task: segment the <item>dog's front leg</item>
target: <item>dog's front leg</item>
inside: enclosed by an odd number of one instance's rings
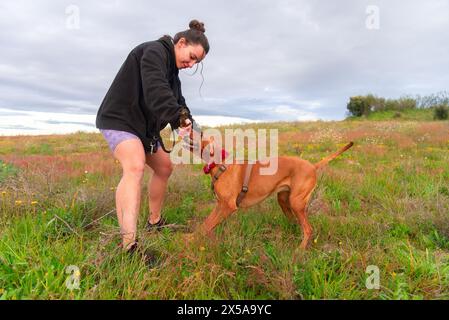
[[[204,235],[210,235],[214,228],[225,219],[238,209],[236,206],[230,206],[225,202],[219,201],[216,206],[200,227],[199,232]]]

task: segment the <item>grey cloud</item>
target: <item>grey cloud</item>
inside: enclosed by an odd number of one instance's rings
[[[418,1],[364,1],[353,0],[337,1],[240,1],[238,6],[228,1],[196,1],[194,6],[181,1],[162,2],[105,0],[97,1],[4,1],[0,6],[0,108],[23,110],[95,114],[109,86],[129,51],[139,43],[155,39],[164,34],[173,34],[184,29],[193,17],[204,21],[212,50],[204,61],[202,97],[198,91],[201,83],[200,73],[190,76],[193,70],[181,71],[184,95],[193,114],[230,116],[258,120],[291,120],[291,110],[313,114],[322,119],[339,119],[344,118],[348,96],[370,92],[388,97],[397,97],[403,94],[427,94],[447,89],[449,64],[448,52],[449,24],[448,17],[449,1],[442,0]],[[365,25],[367,5],[376,4],[380,10],[380,30],[368,30]],[[75,4],[80,10],[80,30],[66,29],[68,16],[65,11],[69,4]]]
[[[49,120],[45,121],[42,121],[49,124],[73,124],[85,126],[91,127],[95,127],[95,125],[90,123],[85,122],[71,121],[60,121]]]

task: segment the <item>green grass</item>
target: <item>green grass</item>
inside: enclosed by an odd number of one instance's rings
[[[401,111],[391,110],[379,111],[371,112],[368,116],[364,116],[360,118],[356,117],[350,117],[349,120],[363,119],[373,121],[390,121],[388,120],[397,121],[430,121],[434,119],[434,110],[429,108],[423,109],[405,109]]]
[[[143,247],[152,251],[156,259],[149,267],[137,256],[131,257],[122,253],[118,247],[120,236],[114,209],[115,188],[121,176],[120,166],[113,159],[101,135],[80,133],[63,136],[8,138],[0,140],[0,299],[449,299],[449,124],[445,122],[406,121],[402,118],[394,120],[259,124],[252,128],[280,128],[280,154],[297,155],[314,162],[333,152],[349,141],[354,141],[356,145],[319,173],[318,184],[309,207],[309,217],[314,233],[310,248],[305,252],[298,248],[302,238],[301,230],[283,215],[274,196],[251,208],[239,211],[217,227],[213,238],[201,238],[191,243],[185,242],[184,230],[167,230],[157,233],[145,233],[144,227],[148,212],[147,185],[144,183],[139,219],[139,238]],[[215,200],[210,188],[210,177],[203,174],[200,165],[176,167],[170,179],[162,212],[168,221],[193,229],[205,219],[214,206]],[[370,265],[378,266],[380,273],[380,289],[366,289],[367,269]],[[70,290],[66,284],[73,280],[73,273],[67,273],[70,266],[79,268],[79,289]]]
[[[11,165],[0,160],[0,183],[8,178],[8,177],[16,175],[18,171],[18,169]]]

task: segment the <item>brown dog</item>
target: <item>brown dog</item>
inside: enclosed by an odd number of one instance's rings
[[[312,229],[307,218],[307,206],[317,182],[317,170],[353,146],[353,141],[337,152],[327,157],[315,164],[297,157],[287,156],[278,156],[278,170],[272,175],[260,175],[259,168],[268,167],[270,163],[255,162],[252,166],[251,175],[247,174],[248,162],[228,164],[215,165],[208,160],[213,157],[216,148],[210,146],[213,140],[205,141],[201,140],[201,152],[202,156],[205,148],[209,146],[209,157],[201,157],[208,163],[206,172],[212,176],[212,186],[218,201],[216,206],[198,230],[203,234],[210,234],[215,227],[239,208],[247,208],[259,203],[272,194],[276,192],[280,207],[289,220],[297,223],[301,226],[303,233],[303,239],[299,247],[305,250],[312,235]],[[247,193],[242,193],[242,186],[247,179]]]

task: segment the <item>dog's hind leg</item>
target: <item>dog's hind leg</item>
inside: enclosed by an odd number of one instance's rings
[[[291,209],[289,199],[290,192],[288,191],[282,191],[277,194],[278,202],[283,212],[289,220],[291,222],[297,223],[296,217],[295,216]]]
[[[301,194],[294,197],[290,197],[289,202],[290,200],[290,205],[302,229],[303,233],[303,239],[300,245],[300,249],[306,249],[309,241],[312,236],[312,228],[308,221],[307,216],[307,205],[310,198],[312,192],[310,191],[307,195]]]

